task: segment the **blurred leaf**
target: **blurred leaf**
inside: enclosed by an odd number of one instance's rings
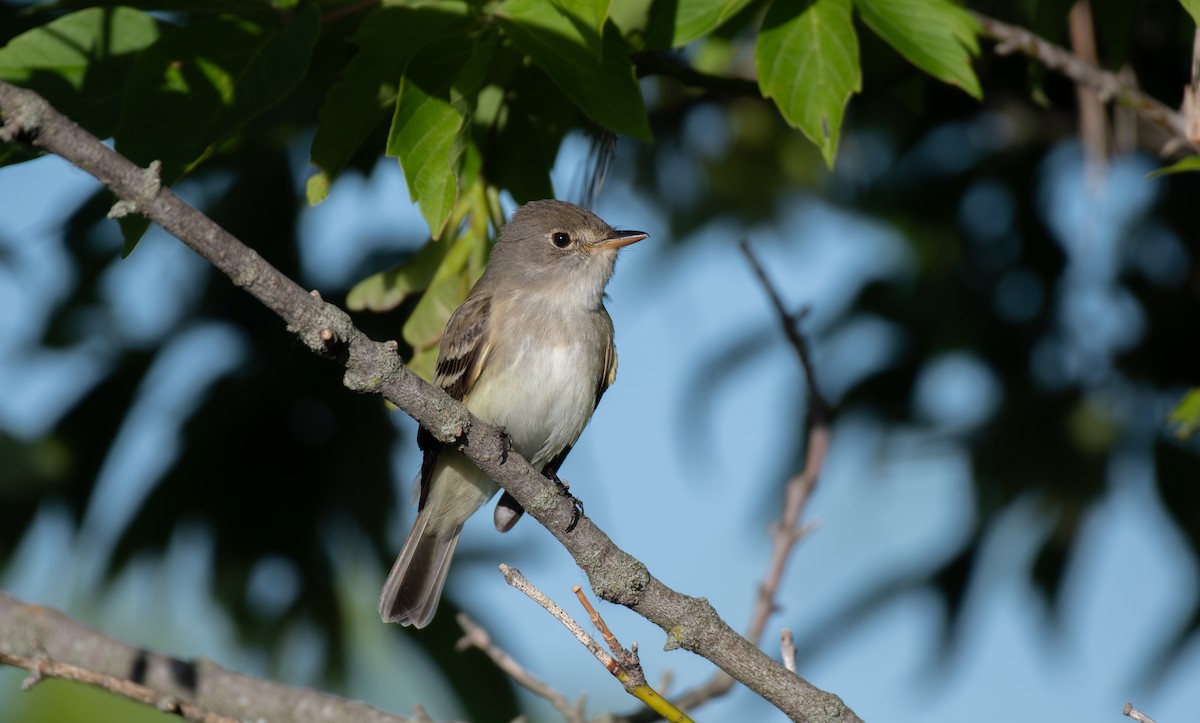
[[[404,69],[387,144],[387,154],[400,160],[412,200],[417,201],[434,239],[439,238],[458,201],[461,169],[476,97],[488,67],[496,38],[492,36],[480,43],[440,43],[416,53]]]
[[[866,24],[903,56],[918,67],[938,79],[961,88],[975,98],[982,98],[982,90],[971,65],[971,58],[979,53],[977,34],[979,29],[969,12],[947,0],[854,0],[855,5]]]
[[[1194,24],[1200,25],[1200,0],[1179,0],[1185,9],[1190,15]]]
[[[38,7],[49,8],[91,7],[110,8],[122,6],[151,11],[167,11],[197,13],[235,13],[244,15],[256,12],[265,13],[284,6],[277,0],[57,0]]]
[[[159,38],[159,23],[151,16],[130,8],[99,9],[93,8],[66,15],[15,37],[0,50],[0,78],[31,89],[42,95],[58,110],[100,138],[107,138],[113,134],[120,114],[121,100],[127,77],[138,53],[153,44]]]
[[[776,0],[767,12],[755,49],[759,85],[765,97],[772,98],[789,124],[799,129],[820,148],[828,166],[833,168],[844,110],[852,94],[861,91],[861,72],[859,66],[857,38],[851,16],[851,0],[810,0],[800,3]]]
[[[445,241],[429,241],[405,262],[389,270],[374,274],[357,283],[347,294],[346,306],[353,311],[369,310],[376,312],[384,312],[395,308],[411,295],[427,288],[434,275],[442,263],[452,243]]]
[[[754,0],[678,0],[678,3],[656,3],[667,9],[674,9],[672,47],[678,47],[687,44],[710,33],[750,4]]]
[[[1172,174],[1200,171],[1200,155],[1191,155],[1183,158],[1167,167],[1157,169],[1147,174],[1148,179],[1162,176]]]
[[[436,362],[437,349],[444,328],[451,315],[463,301],[479,275],[469,272],[468,261],[472,253],[478,250],[478,240],[474,231],[468,229],[454,239],[444,259],[431,280],[427,289],[405,323],[402,332],[404,340],[412,347],[414,352],[410,367],[428,381],[432,380],[433,364],[429,363],[428,369],[418,369],[413,363],[426,364],[431,351]]]
[[[169,186],[210,152],[216,142],[284,98],[304,77],[319,30],[318,6],[307,2],[286,25],[274,26],[228,15],[195,17],[185,26],[169,29],[139,57],[130,74],[124,108],[116,133],[117,150],[143,167],[155,159],[163,161],[162,181]],[[144,224],[125,224],[125,254],[129,253],[144,231]]]
[[[1200,427],[1200,388],[1195,388],[1190,390],[1168,416],[1168,422],[1176,427],[1176,437],[1182,440],[1191,437]]]
[[[321,172],[308,180],[308,202],[314,205],[324,199],[329,186],[376,127],[394,110],[403,73],[411,58],[428,42],[434,49],[444,45],[460,47],[469,25],[468,6],[461,2],[443,2],[433,6],[411,7],[385,6],[366,16],[351,41],[360,49],[343,71],[341,79],[327,92],[319,111],[317,129],[311,145],[311,162]]]
[[[496,16],[517,47],[528,55],[550,77],[563,93],[592,120],[616,132],[645,141],[652,140],[643,100],[625,42],[616,26],[610,22],[606,24],[602,38],[604,56],[599,61],[588,49],[588,42],[576,25],[549,0],[506,0],[496,6]]]

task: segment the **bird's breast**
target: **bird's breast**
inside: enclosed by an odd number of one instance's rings
[[[590,418],[595,405],[595,394],[603,364],[603,350],[594,349],[595,344],[577,336],[554,335],[560,343],[546,343],[545,336],[530,335],[520,339],[510,339],[493,350],[487,366],[469,395],[467,406],[475,414],[489,423],[503,427],[511,438],[515,450],[539,469],[577,439]]]

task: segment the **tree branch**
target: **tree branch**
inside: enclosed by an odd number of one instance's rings
[[[983,35],[997,41],[995,51],[1002,55],[1018,51],[1036,60],[1048,68],[1061,73],[1078,84],[1095,90],[1103,101],[1112,100],[1136,112],[1146,120],[1164,129],[1194,152],[1200,152],[1200,138],[1190,134],[1185,116],[1124,81],[1116,75],[1083,61],[1070,51],[1052,43],[1023,28],[1011,25],[979,13],[971,13],[980,26]]]
[[[453,444],[506,490],[566,548],[586,575],[597,597],[626,606],[667,631],[666,649],[685,648],[706,658],[796,720],[859,720],[836,695],[821,690],[784,668],[737,633],[720,618],[706,599],[688,596],[667,587],[584,516],[570,533],[566,532],[575,508],[568,497],[518,455],[508,450],[501,431],[476,419],[465,407],[406,368],[396,352],[396,345],[376,342],[357,329],[344,311],[307,292],[222,228],[164,187],[149,197],[145,172],[56,111],[39,95],[0,80],[0,113],[5,119],[0,138],[20,141],[60,156],[91,175],[210,262],[275,313],[310,350],[344,364],[343,384],[353,391],[380,394],[410,415],[442,442]]]
[[[408,719],[391,715],[364,704],[317,691],[290,687],[275,682],[229,671],[207,660],[182,660],[165,656],[119,641],[50,608],[26,604],[0,591],[0,663],[29,669],[34,676],[59,677],[97,686],[200,723],[224,723],[230,720],[285,720],[294,723],[402,723]]]

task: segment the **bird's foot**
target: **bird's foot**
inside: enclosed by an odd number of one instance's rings
[[[573,531],[584,514],[584,507],[583,502],[568,491],[570,487],[569,483],[559,478],[556,473],[552,472],[546,475],[550,480],[556,484],[560,489],[571,501],[573,505],[573,511],[571,520],[564,532],[569,533]]]
[[[508,458],[509,452],[513,451],[513,445],[511,437],[504,426],[497,426],[501,442],[501,448],[498,457],[498,461],[502,464],[506,463]]]

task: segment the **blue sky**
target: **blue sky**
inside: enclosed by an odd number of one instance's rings
[[[611,224],[648,231],[652,238],[625,251],[609,290],[621,361],[618,378],[562,471],[598,525],[664,582],[682,592],[705,596],[734,628],[744,629],[770,552],[765,522],[777,486],[790,472],[776,450],[793,447],[800,432],[802,374],[735,242],[748,237],[790,305],[811,304],[818,368],[832,397],[891,358],[899,333],[882,319],[861,316],[830,330],[863,282],[911,278],[914,260],[900,232],[810,195],[788,196],[773,224],[743,229],[731,218],[705,227],[684,245],[669,244],[664,215],[632,191],[619,162],[595,210]],[[1127,454],[1111,463],[1112,491],[1087,519],[1080,556],[1065,583],[1063,624],[1052,629],[1025,573],[1043,530],[1036,499],[1011,508],[989,534],[979,576],[969,595],[962,644],[948,661],[939,658],[940,607],[931,593],[912,593],[889,604],[804,661],[803,675],[873,721],[1119,720],[1126,699],[1160,721],[1195,719],[1200,698],[1200,645],[1194,640],[1167,677],[1151,687],[1135,685],[1151,656],[1185,616],[1197,583],[1184,546],[1151,493],[1153,473],[1145,459]],[[766,637],[773,656],[782,625],[805,641],[880,576],[924,568],[954,551],[970,527],[974,506],[968,457],[951,432],[977,424],[1004,384],[967,350],[937,359],[914,391],[914,404],[928,424],[900,430],[859,415],[838,418],[822,481],[807,513],[818,529],[797,548]],[[266,662],[235,647],[231,630],[207,596],[203,570],[213,542],[201,529],[182,528],[162,559],[135,563],[107,600],[91,600],[86,585],[129,506],[152,486],[170,454],[178,418],[216,377],[238,362],[239,339],[225,329],[199,325],[161,354],[145,384],[164,391],[146,395],[112,451],[82,533],[73,533],[62,510],[46,508],[0,581],[0,586],[26,601],[58,606],[119,637],[183,656],[206,656],[241,670],[264,673]],[[71,400],[69,379],[81,390],[105,365],[106,344],[99,339],[73,351],[27,359],[14,351],[71,283],[56,216],[95,187],[84,175],[49,159],[0,170],[0,244],[13,261],[0,272],[0,376],[0,425],[20,437],[41,434]],[[447,590],[529,669],[572,699],[586,693],[591,713],[632,710],[633,700],[545,613],[504,584],[495,566],[506,561],[583,618],[568,591],[587,580],[555,542],[530,519],[500,539],[484,514],[468,525]],[[1062,344],[1099,344],[1108,355],[1130,342],[1117,332],[1137,323],[1137,312],[1114,283],[1120,237],[1096,232],[1131,222],[1154,200],[1143,159],[1117,161],[1100,193],[1087,191],[1076,149],[1065,147],[1048,157],[1034,188],[1059,239],[1091,238],[1069,263],[1068,281],[1084,289],[1080,303],[1061,304]],[[349,694],[401,714],[420,702],[437,718],[457,715],[442,683],[411,665],[417,646],[379,636],[375,602],[388,562],[365,553],[353,530],[328,531],[356,615],[349,620],[360,655]],[[306,287],[339,286],[375,244],[398,227],[421,228],[396,164],[385,160],[369,183],[347,178],[301,223]],[[159,231],[110,272],[109,323],[122,333],[149,340],[185,310],[204,263]],[[949,172],[994,150],[970,139],[988,136],[966,125],[938,129],[929,149],[956,143],[972,152],[891,158],[873,136],[846,136],[842,182],[876,176],[882,162],[908,164],[915,174]],[[672,672],[671,694],[708,678],[712,665],[688,652],[662,652],[663,632],[623,609],[603,604],[601,611],[624,643],[637,642],[650,681]],[[703,721],[784,720],[771,707],[742,689],[698,712]],[[718,379],[704,377],[699,362],[747,334],[768,340],[764,350]],[[291,653],[282,677],[301,684],[316,674],[312,632],[299,629],[279,644]],[[991,212],[963,214],[1000,220],[973,231],[979,243],[1003,243],[1005,190],[985,187],[967,197]],[[554,176],[561,195],[575,188],[585,144],[570,139]],[[262,593],[285,588],[295,571],[267,562],[260,574]],[[407,491],[415,474],[416,455],[402,455],[394,480]],[[1089,368],[1061,363],[1047,374],[1087,375]],[[714,389],[707,408],[687,404],[703,386]],[[413,423],[399,412],[393,418],[411,444]],[[546,704],[532,702],[537,720],[557,719]],[[397,511],[394,540],[397,549],[408,527]],[[1057,303],[1063,290],[1042,290],[1046,303]],[[0,688],[0,705],[17,690]]]

